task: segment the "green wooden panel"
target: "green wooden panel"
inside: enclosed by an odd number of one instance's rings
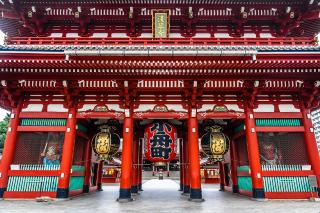
[[[256,126],[301,126],[301,120],[299,119],[256,119]]]
[[[20,125],[23,126],[66,126],[66,119],[50,118],[22,118],[24,119],[20,119]]]
[[[78,171],[85,171],[85,167],[83,166],[76,165],[72,165],[72,170],[73,172]]]
[[[238,176],[238,183],[239,189],[244,190],[252,191],[252,181],[251,177],[242,176]]]
[[[45,165],[29,164],[20,164],[19,167],[20,170],[58,170],[60,169],[60,165]]]
[[[237,168],[237,172],[249,172],[250,171],[250,167],[248,166],[238,166]]]
[[[83,188],[84,181],[84,177],[82,176],[72,176],[70,180],[69,190],[71,191],[72,190],[78,190]]]
[[[261,165],[263,171],[301,171],[302,169],[302,165]]]
[[[83,132],[87,132],[88,130],[89,129],[81,124],[77,124],[77,130],[79,130]]]
[[[10,176],[8,182],[7,192],[8,191],[38,191],[55,192],[57,189],[58,181],[58,177],[54,176],[43,177],[41,176]]]
[[[237,133],[240,132],[244,130],[244,126],[246,125],[242,124],[240,125],[233,130]]]
[[[265,190],[267,192],[309,192],[311,191],[310,186],[308,181],[308,177],[304,177],[284,176],[281,176],[277,177],[263,177],[263,181]],[[314,191],[314,189],[311,190]]]

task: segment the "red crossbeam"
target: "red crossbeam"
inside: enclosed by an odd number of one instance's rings
[[[302,46],[307,45],[315,45],[315,38],[188,38],[167,38],[163,39],[145,38],[83,38],[67,38],[63,37],[59,38],[47,37],[12,37],[7,39],[7,44],[26,45],[139,45],[143,46],[148,45],[164,45],[168,46],[181,45],[201,45],[206,46],[211,45],[215,46],[220,45],[266,45],[270,46],[281,45],[291,45],[295,46],[298,45]]]

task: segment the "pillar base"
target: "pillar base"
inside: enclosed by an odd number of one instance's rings
[[[318,197],[320,197],[320,187],[319,187],[315,190],[317,190]]]
[[[265,193],[263,188],[253,188],[252,192],[253,192],[252,196],[254,197],[252,198],[263,199],[265,198]]]
[[[69,196],[69,188],[59,188],[57,189],[57,193],[56,197],[59,198],[68,198]]]
[[[138,186],[139,185],[134,185],[136,186],[132,186],[131,189],[131,193],[138,194],[139,191]]]
[[[184,185],[183,187],[183,191],[182,195],[189,195],[190,193],[190,186],[188,185]]]
[[[133,198],[119,198],[118,197],[117,202],[122,203],[126,203],[134,201],[133,200]]]
[[[102,187],[102,183],[98,183],[97,186],[97,191],[103,191]]]
[[[90,192],[90,188],[89,185],[83,185],[83,193],[89,193]]]
[[[191,188],[190,191],[190,196],[189,201],[198,202],[202,202],[205,200],[202,197],[202,192],[201,188],[195,189]]]
[[[127,202],[133,201],[132,197],[131,196],[131,189],[120,189],[119,194],[119,199],[118,197],[117,201],[122,203]]]
[[[2,187],[4,188],[0,188],[0,198],[3,198],[4,194],[5,190],[6,192],[6,187]]]
[[[235,193],[239,193],[239,186],[237,185],[233,185],[232,188],[232,192]]]
[[[138,185],[138,189],[139,191],[143,191],[142,187],[142,183],[139,183]]]
[[[184,184],[180,183],[180,187],[178,191],[183,191],[184,186],[182,185]]]
[[[224,191],[224,184],[222,183],[220,183],[220,187],[219,191]]]

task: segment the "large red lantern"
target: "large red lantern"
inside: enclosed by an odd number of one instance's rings
[[[162,163],[172,161],[176,156],[177,136],[177,132],[176,128],[172,125],[164,121],[161,120],[153,122],[152,124],[147,125],[144,132],[145,146],[144,145],[146,159],[152,162]]]

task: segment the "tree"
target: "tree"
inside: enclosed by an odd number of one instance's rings
[[[10,119],[10,115],[8,112],[5,117],[1,122],[0,120],[0,152],[1,154],[3,149],[6,136],[8,125]]]

